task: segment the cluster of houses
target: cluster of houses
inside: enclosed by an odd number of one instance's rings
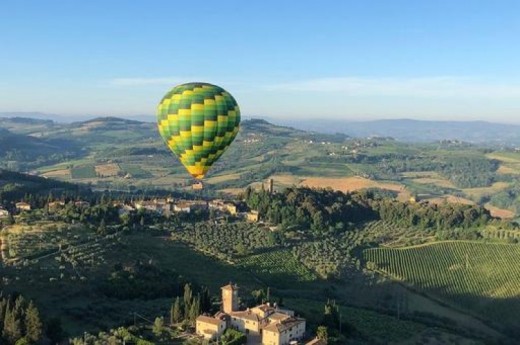
[[[190,213],[199,210],[212,210],[231,215],[242,217],[250,221],[254,222],[258,221],[258,212],[254,211],[244,212],[240,212],[236,204],[233,202],[220,199],[215,199],[210,201],[200,200],[175,200],[172,198],[161,199],[157,199],[136,201],[131,203],[114,203],[114,206],[118,207],[120,215],[134,211],[143,209],[150,212],[154,212],[165,216],[169,216],[173,213]]]
[[[112,204],[117,208],[120,216],[141,210],[157,213],[164,216],[169,216],[173,213],[190,213],[196,210],[214,210],[220,213],[228,214],[234,216],[240,217],[252,222],[259,222],[259,216],[257,211],[240,212],[238,207],[234,202],[218,199],[209,201],[201,200],[175,200],[172,198],[158,198],[150,200],[142,200],[125,203],[117,201]],[[49,212],[54,212],[66,206],[65,201],[57,200],[48,203],[47,205]],[[15,204],[16,212],[31,211],[31,204],[22,201]],[[77,208],[85,208],[90,207],[90,203],[82,200],[72,201]],[[0,219],[9,217],[10,212],[0,206]]]
[[[231,283],[221,288],[222,294],[222,306],[221,310],[213,316],[209,315],[200,315],[196,320],[196,333],[203,338],[210,340],[214,340],[218,339],[222,336],[226,329],[231,328],[246,334],[248,338],[248,344],[274,345],[311,344],[317,345],[324,343],[314,338],[308,342],[303,341],[308,338],[306,331],[306,320],[295,315],[294,311],[280,308],[275,304],[266,303],[240,311],[239,304],[238,286]]]
[[[31,205],[28,203],[21,201],[22,202],[18,202],[15,204],[16,210],[17,212],[30,211],[31,209]],[[1,205],[0,206],[0,219],[4,219],[9,217],[10,216],[10,212],[7,210]]]

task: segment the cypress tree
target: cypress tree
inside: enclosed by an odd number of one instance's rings
[[[200,313],[200,294],[193,298],[193,299],[189,313],[189,319],[190,323],[194,324],[196,320]]]
[[[175,301],[172,305],[171,309],[170,322],[172,325],[177,323],[181,321],[182,314],[181,307],[180,298],[178,297],[176,297]]]
[[[189,319],[189,314],[192,300],[193,296],[192,298],[193,291],[192,293],[191,285],[188,283],[186,283],[184,287],[184,313],[185,319]]]
[[[211,309],[211,300],[209,292],[209,289],[206,287],[205,286],[202,290],[201,296],[200,307],[201,312],[209,312]]]
[[[10,307],[11,302],[8,302],[4,319],[3,336],[7,339],[8,343],[12,343],[14,344],[17,340],[21,338],[22,334],[22,327],[21,320],[16,318],[15,308]]]
[[[39,314],[38,310],[31,300],[26,310],[25,319],[26,336],[30,341],[35,342],[41,339],[43,331],[43,326]]]

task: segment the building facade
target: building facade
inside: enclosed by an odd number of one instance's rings
[[[196,327],[196,333],[206,339],[215,339],[221,336],[227,328],[232,328],[249,335],[255,336],[262,340],[257,344],[268,345],[289,345],[291,342],[298,341],[304,338],[306,330],[306,324],[305,319],[295,317],[293,311],[285,309],[278,308],[276,304],[272,305],[268,303],[263,304],[244,310],[239,310],[239,290],[238,286],[231,283],[221,288],[222,296],[222,311],[213,316],[208,316],[202,315],[197,318]]]

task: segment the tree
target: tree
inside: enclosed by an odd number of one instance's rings
[[[175,302],[172,304],[170,316],[170,323],[171,325],[176,324],[181,321],[181,317],[182,317],[181,313],[181,309],[180,298],[178,297],[176,297]]]
[[[164,328],[164,319],[161,317],[156,317],[152,330],[153,334],[158,337],[159,337],[162,335]]]
[[[324,312],[322,324],[329,328],[330,329],[335,329],[333,330],[339,329],[339,307],[334,300],[332,300],[334,301],[328,300],[324,308]]]
[[[237,345],[246,344],[247,342],[247,336],[243,333],[239,331],[229,328],[224,332],[224,333],[221,339],[223,345]]]
[[[198,296],[194,297],[192,302],[191,305],[189,313],[189,319],[190,323],[194,324],[196,320],[200,313],[200,295],[196,295]]]
[[[192,294],[193,294],[191,286],[189,283],[186,283],[184,287],[184,294],[183,298],[184,302],[184,315],[185,319],[189,319],[189,315],[192,299],[193,298]]]
[[[3,333],[4,337],[8,340],[8,342],[13,344],[22,337],[22,329],[21,320],[17,318],[15,313],[14,308],[10,308],[10,303],[8,302],[5,313],[4,318]]]
[[[29,345],[32,343],[26,338],[28,337],[23,337],[21,338],[17,341],[16,341],[15,345]]]
[[[105,235],[106,233],[106,226],[104,218],[103,220],[102,218],[99,226],[97,230],[97,233],[100,235]]]
[[[211,300],[209,290],[207,287],[203,287],[201,293],[200,308],[201,312],[210,312],[211,310]]]
[[[43,332],[43,327],[42,323],[40,319],[38,310],[31,300],[26,310],[25,318],[26,336],[28,340],[32,342],[36,342],[40,340]]]
[[[326,342],[328,341],[328,328],[325,326],[318,326],[318,327],[316,331],[317,338]]]

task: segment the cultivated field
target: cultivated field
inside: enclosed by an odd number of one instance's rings
[[[300,184],[300,185],[313,188],[330,188],[344,192],[350,192],[365,189],[376,188],[394,191],[400,193],[405,192],[405,188],[402,184],[381,182],[357,176],[354,177],[336,178],[330,178],[308,177],[304,178]]]
[[[59,170],[54,170],[46,172],[41,175],[42,176],[49,178],[60,179],[66,180],[71,178],[71,174],[70,169],[57,169]]]
[[[120,172],[120,168],[118,164],[111,163],[107,164],[95,165],[95,171],[98,176],[103,177],[107,177],[118,176],[119,172]]]
[[[404,282],[443,300],[469,311],[484,315],[491,320],[500,320],[510,326],[517,322],[520,305],[520,247],[516,245],[468,242],[462,241],[449,241],[396,249],[385,248],[369,249],[364,251],[364,258],[367,262],[367,266],[383,272],[396,279]]]
[[[462,189],[463,192],[469,197],[474,200],[478,200],[483,197],[485,196],[489,196],[504,190],[508,188],[510,184],[506,182],[496,182],[491,185],[492,186],[487,187],[475,188],[470,188]]]
[[[502,209],[494,206],[489,203],[486,203],[483,207],[490,211],[491,216],[503,219],[511,219],[515,217],[515,212],[506,209]]]

